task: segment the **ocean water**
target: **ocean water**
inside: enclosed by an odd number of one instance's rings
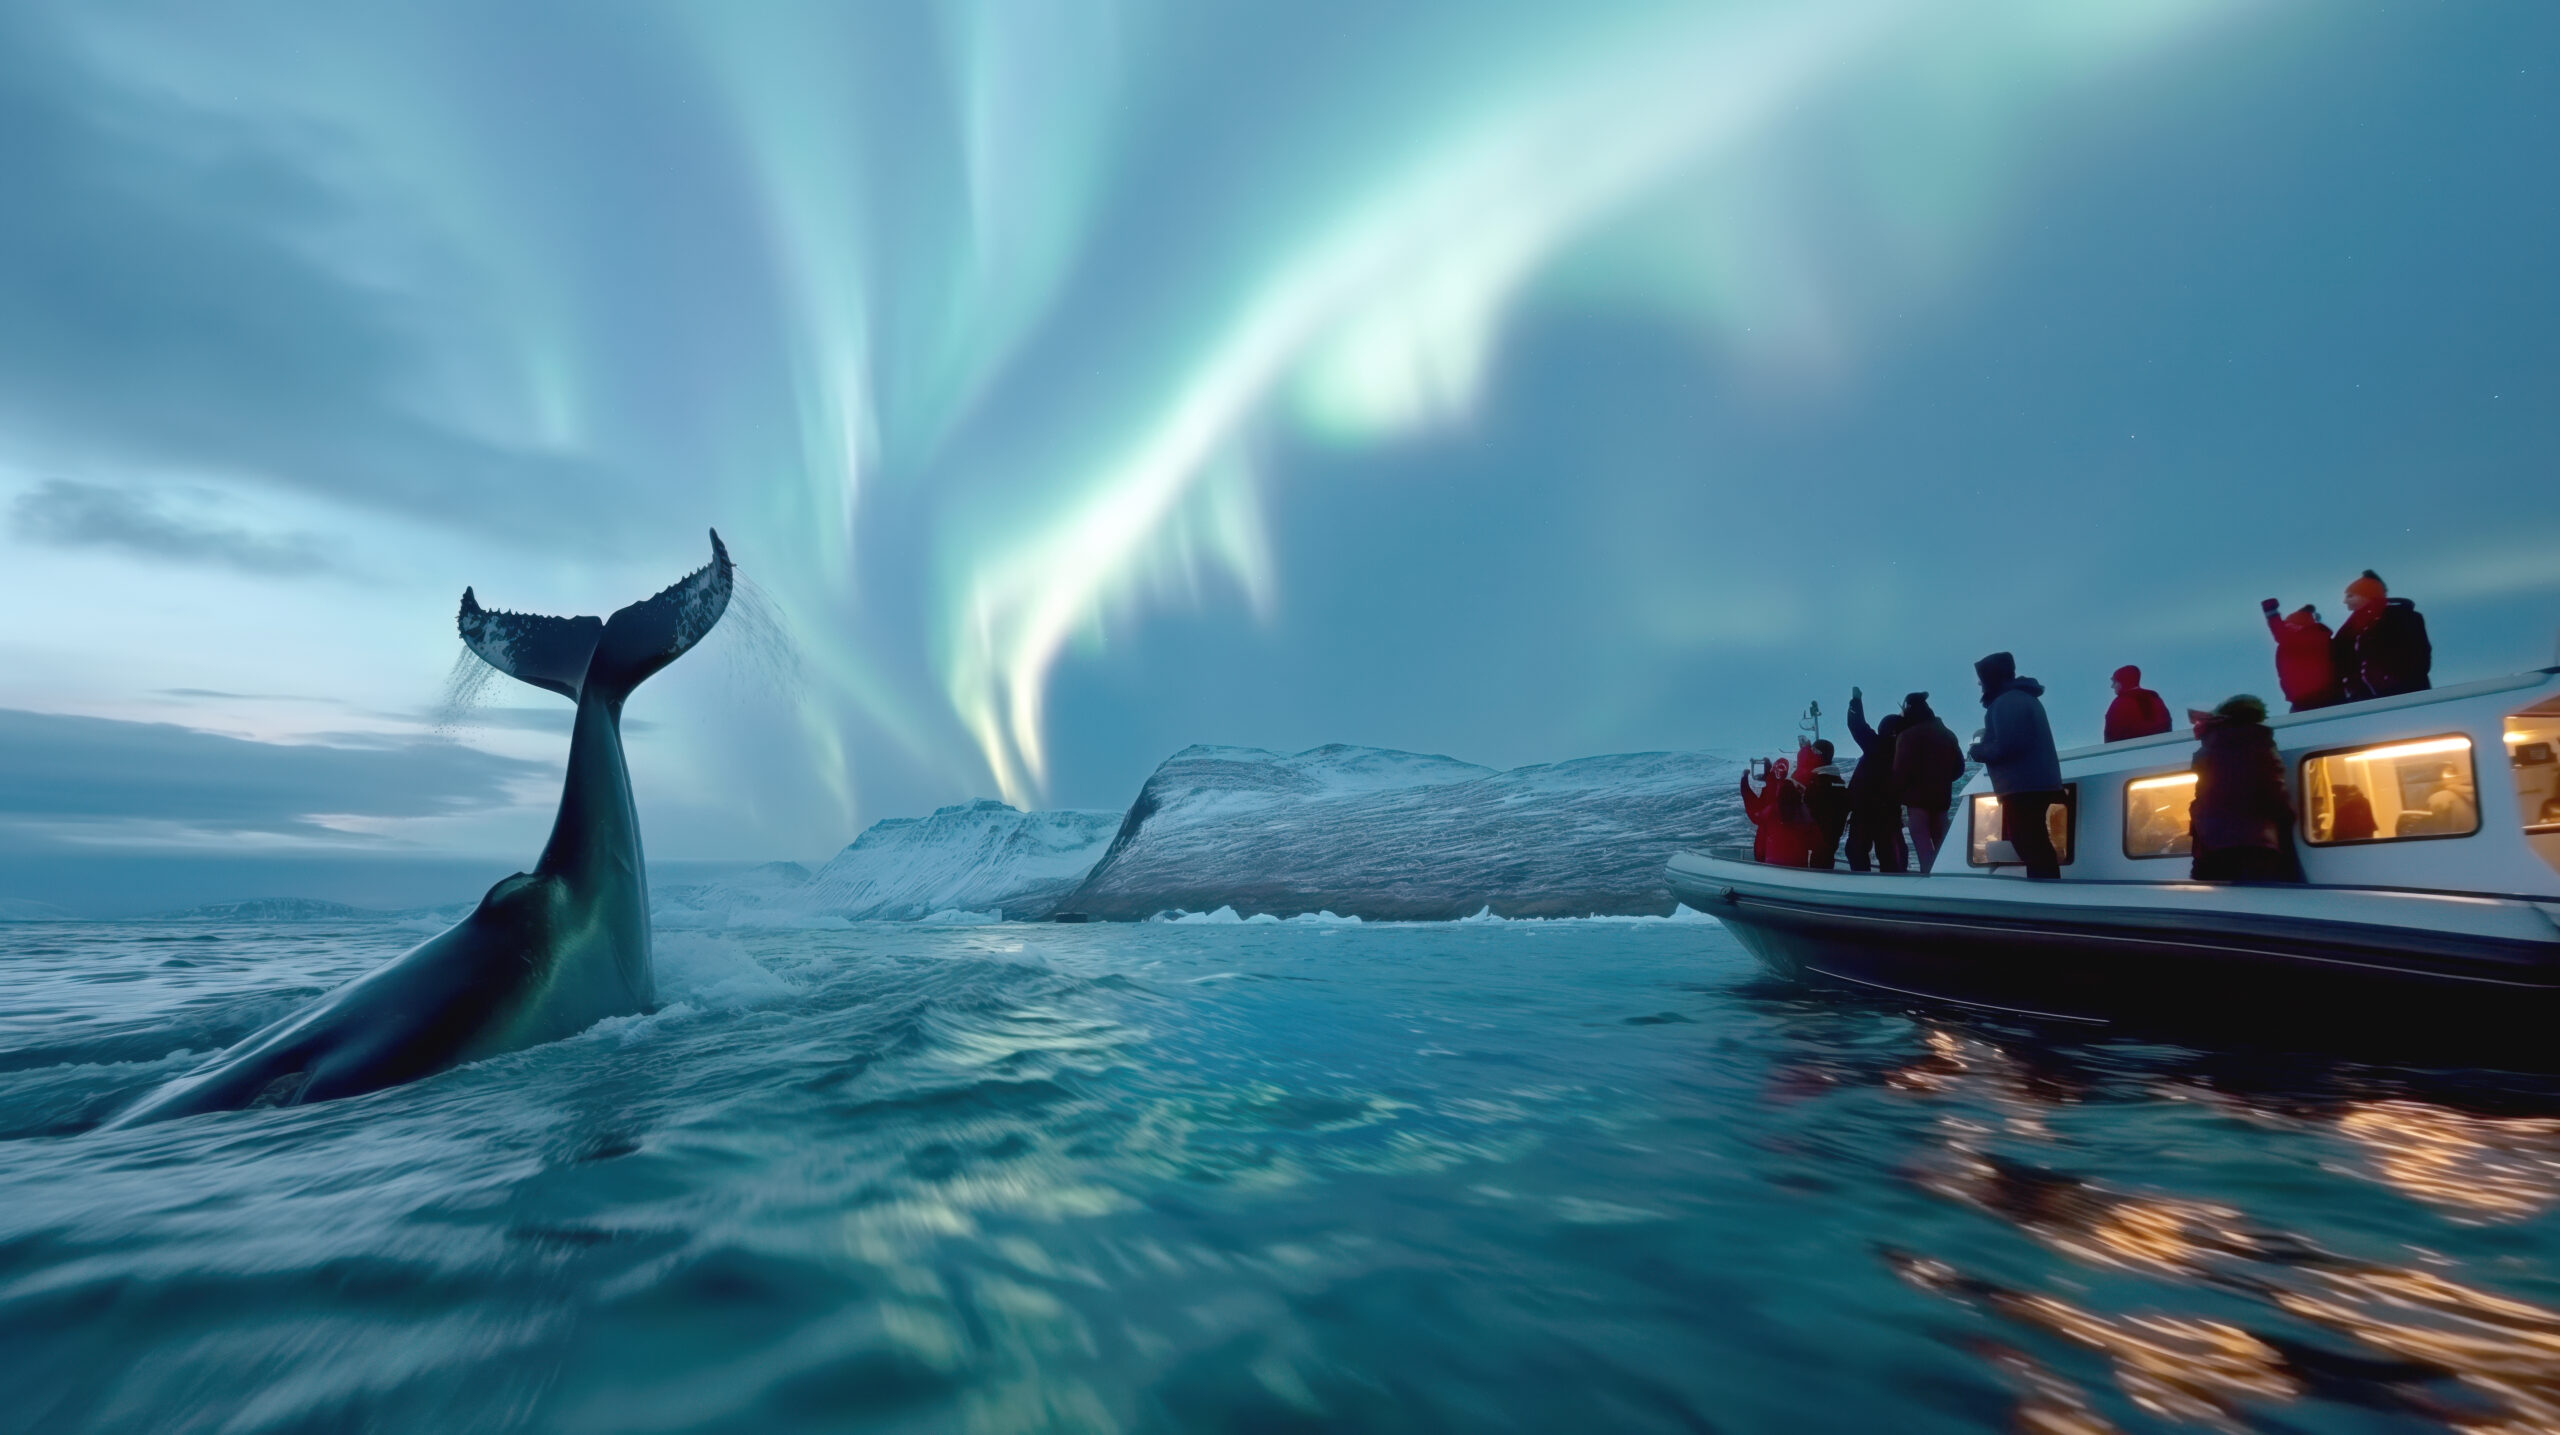
[[[88,1129],[128,1097],[418,938],[383,926],[18,925],[0,932],[0,1424],[11,1431],[909,1430],[2528,1431],[2560,1428],[2560,1099],[2536,1076],[2418,1073],[2287,1052],[2219,1053],[1990,1024],[1773,985],[1712,922],[906,927],[665,936],[662,1011],[364,1098],[101,1133]]]

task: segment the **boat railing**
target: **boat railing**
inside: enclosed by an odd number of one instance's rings
[[[1733,862],[1786,867],[1790,870],[1820,870],[1861,877],[1872,876],[1903,876],[1928,874],[1909,872],[1890,872],[1882,870],[1860,871],[1848,867],[1844,860],[1835,859],[1835,865],[1829,868],[1808,868],[1786,864],[1761,863],[1754,855],[1748,844],[1718,843],[1697,845],[1689,849],[1707,857]]]

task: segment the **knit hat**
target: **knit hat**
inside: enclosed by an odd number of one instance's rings
[[[2317,624],[2320,620],[2315,606],[2306,604],[2287,616],[2285,621],[2296,626],[2308,626]]]
[[[2141,680],[2140,669],[2135,665],[2127,664],[2116,669],[2112,677],[2115,682],[2131,686],[2138,686]]]
[[[2262,724],[2267,720],[2268,710],[2263,700],[2253,695],[2242,694],[2228,698],[2213,711],[2215,719],[2248,724]]]
[[[1925,691],[1917,691],[1906,694],[1901,707],[1901,714],[1914,720],[1933,715],[1928,702],[1929,694]]]
[[[2360,577],[2347,585],[2345,591],[2350,600],[2360,596],[2374,602],[2381,602],[2387,595],[2387,586],[2372,569],[2366,569]]]

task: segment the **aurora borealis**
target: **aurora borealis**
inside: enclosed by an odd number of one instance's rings
[[[716,524],[768,601],[794,658],[674,670],[635,706],[634,761],[658,856],[817,856],[871,821],[970,797],[1108,808],[1180,744],[1377,742],[1504,764],[1648,747],[1767,745],[1810,695],[1960,686],[1970,656],[2002,646],[2095,718],[2113,664],[2140,660],[2179,702],[2270,683],[2256,600],[2321,601],[2373,565],[2437,616],[2441,668],[2488,673],[2552,660],[2556,210],[2550,73],[2560,22],[2536,7],[2220,0],[1202,6],[1093,0],[839,6],[759,4],[20,6],[0,22],[0,155],[20,199],[0,215],[0,547],[18,628],[0,641],[0,707],[293,746],[377,752],[387,788],[434,744],[451,792],[235,821],[137,800],[94,811],[0,777],[11,850],[255,848],[476,854],[524,845],[558,741],[526,692],[462,735],[496,767],[459,778],[431,713],[463,584],[508,607],[601,612],[689,569]]]

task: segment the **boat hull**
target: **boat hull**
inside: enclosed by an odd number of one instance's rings
[[[2560,923],[2536,900],[2297,888],[2235,888],[2193,883],[2028,883],[2020,879],[1865,875],[1784,869],[1683,852],[1666,875],[1683,902],[1718,918],[1770,969],[1787,978],[2079,1024],[2263,1032],[2275,1029],[2507,1038],[2547,1044],[2560,1009]]]

